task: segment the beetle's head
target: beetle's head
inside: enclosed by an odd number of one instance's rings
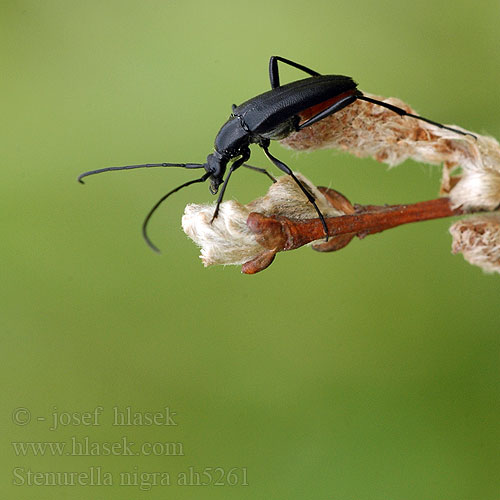
[[[205,164],[205,169],[210,175],[209,179],[210,181],[210,185],[209,189],[212,194],[216,194],[220,185],[222,184],[228,161],[226,158],[217,151],[213,151],[215,152],[207,156],[207,160]]]

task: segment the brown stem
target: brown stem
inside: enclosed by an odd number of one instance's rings
[[[464,213],[460,208],[452,209],[449,198],[442,198],[411,204],[384,206],[354,206],[354,213],[341,216],[326,218],[330,238],[335,238],[341,235],[355,235],[361,238],[367,235],[372,234],[405,224],[459,215]],[[247,225],[255,235],[259,244],[268,249],[276,252],[294,249],[325,237],[320,219],[314,219],[298,221],[282,217],[267,217],[252,211],[247,220]],[[350,241],[344,239],[345,243],[341,245],[333,245],[336,249],[346,245]],[[324,194],[329,194],[327,189],[323,188]]]

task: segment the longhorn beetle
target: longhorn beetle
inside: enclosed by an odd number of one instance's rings
[[[180,167],[190,169],[204,169],[205,173],[201,177],[182,184],[164,195],[150,210],[143,223],[142,230],[145,240],[153,250],[159,251],[149,238],[147,232],[148,222],[155,211],[170,195],[189,185],[210,180],[210,190],[212,194],[219,193],[212,221],[216,218],[230,177],[237,168],[243,166],[263,172],[272,178],[265,170],[244,164],[250,157],[250,144],[258,144],[272,163],[279,169],[292,177],[314,208],[322,222],[327,240],[328,232],[324,217],[317,205],[313,196],[294,174],[289,167],[269,152],[270,140],[281,140],[294,132],[299,131],[337,112],[358,100],[366,101],[386,108],[402,116],[411,117],[460,134],[476,137],[471,134],[407,112],[401,108],[366,96],[359,90],[351,77],[339,75],[323,75],[305,66],[279,56],[272,56],[269,62],[270,90],[250,99],[239,106],[233,104],[231,116],[223,125],[216,136],[214,152],[208,155],[205,163],[171,163],[145,164],[103,168],[83,173],[78,177],[78,181],[83,183],[82,179],[87,176],[109,171],[156,167]],[[284,85],[280,84],[278,62],[285,63],[311,76]],[[313,116],[302,123],[299,114],[312,108],[315,110]],[[232,161],[225,177],[227,166]]]

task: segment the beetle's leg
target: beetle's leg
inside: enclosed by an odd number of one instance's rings
[[[217,201],[216,206],[211,222],[218,216],[219,208],[221,203],[230,177],[234,171],[247,161],[250,157],[250,150],[248,149],[242,153],[241,157],[234,161],[231,166],[221,187]]]
[[[269,63],[269,72],[271,87],[272,89],[276,88],[280,86],[279,72],[278,65],[278,61],[282,62],[302,71],[312,76],[319,76],[319,73],[304,66],[282,57],[278,56],[271,56]]]
[[[269,152],[268,145],[264,143],[260,144],[264,151],[266,155],[279,169],[292,177],[307,198],[309,202],[313,205],[322,223],[326,238],[326,241],[328,241],[328,230],[325,219],[322,213],[318,207],[315,201],[314,197],[309,191],[300,181],[294,174],[292,170],[285,164],[275,157]]]
[[[412,114],[407,112],[403,109],[385,102],[370,98],[362,94],[358,95],[358,99],[366,101],[386,108],[402,116],[406,116],[421,120],[436,126],[440,128],[446,129],[462,135],[469,135],[476,139],[478,138],[470,132],[466,132],[450,127],[446,126],[442,124],[418,115]]]
[[[274,183],[278,182],[277,181],[266,169],[253,166],[247,164],[243,164],[243,166],[249,169],[256,171],[265,175]]]
[[[323,110],[309,119],[305,122],[298,126],[297,130],[300,130],[313,124],[327,117],[328,116],[337,112],[356,101],[358,97],[355,93],[346,97],[336,102],[329,107]]]

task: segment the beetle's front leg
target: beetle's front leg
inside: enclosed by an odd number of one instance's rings
[[[232,164],[221,187],[217,201],[216,206],[211,222],[217,217],[219,210],[220,205],[222,202],[225,191],[230,177],[233,172],[250,158],[250,150],[248,149],[243,151],[240,157],[232,163]]]

